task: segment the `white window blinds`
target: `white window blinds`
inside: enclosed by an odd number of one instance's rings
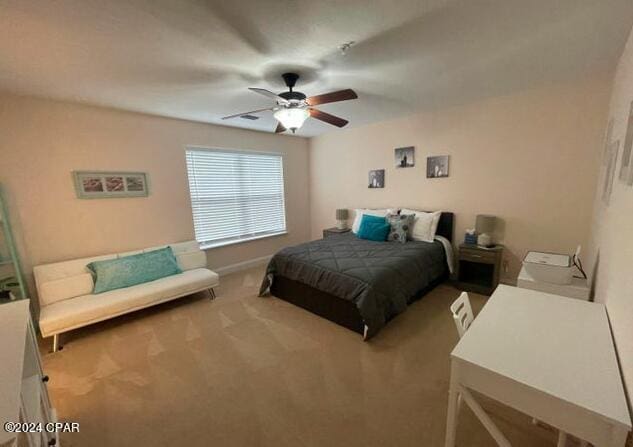
[[[223,245],[245,240],[260,238],[286,232],[283,173],[283,161],[281,155],[221,150],[187,149],[186,158],[196,240],[204,246]]]

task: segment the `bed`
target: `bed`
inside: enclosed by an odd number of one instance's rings
[[[269,263],[260,290],[260,296],[272,295],[303,308],[360,334],[367,340],[376,334],[390,319],[406,310],[407,306],[424,295],[448,277],[450,260],[450,244],[453,232],[453,213],[442,212],[434,242],[409,241],[404,244],[397,242],[376,242],[359,239],[351,232],[335,235],[319,240],[284,248],[275,254]]]

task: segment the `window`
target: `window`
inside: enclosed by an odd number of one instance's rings
[[[282,155],[240,151],[203,149],[186,149],[186,159],[196,239],[203,247],[218,246],[285,233],[286,229]]]

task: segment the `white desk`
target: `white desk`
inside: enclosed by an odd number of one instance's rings
[[[470,406],[500,446],[511,445],[475,400],[469,390],[474,390],[599,447],[623,447],[631,422],[605,308],[600,304],[566,298],[537,291],[500,285],[451,354],[451,376],[445,447],[454,447],[458,413],[458,394]]]

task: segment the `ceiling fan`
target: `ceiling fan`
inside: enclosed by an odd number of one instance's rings
[[[290,129],[294,134],[300,128],[308,117],[312,117],[338,127],[343,127],[348,124],[347,120],[341,118],[313,108],[317,105],[355,99],[359,96],[353,90],[347,89],[310,97],[293,89],[300,75],[294,73],[283,73],[282,77],[289,90],[278,95],[268,90],[259,88],[248,88],[250,90],[275,100],[276,106],[228,116],[222,118],[223,120],[240,117],[246,117],[266,111],[272,111],[274,116],[278,123],[275,133],[280,133]]]

